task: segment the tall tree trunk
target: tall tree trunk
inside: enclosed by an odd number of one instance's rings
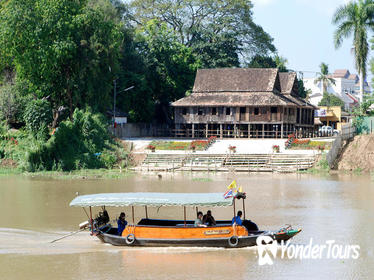
[[[360,91],[359,98],[360,102],[363,102],[364,90],[364,80],[363,71],[360,71]]]

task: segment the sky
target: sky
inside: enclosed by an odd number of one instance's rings
[[[329,71],[332,72],[336,69],[349,69],[351,73],[357,73],[354,64],[354,58],[351,52],[352,42],[352,38],[345,39],[342,45],[339,49],[335,49],[333,41],[333,35],[336,28],[332,23],[332,17],[336,9],[340,6],[348,2],[348,0],[252,0],[254,6],[253,10],[254,22],[259,25],[274,38],[274,43],[280,55],[288,60],[287,68],[297,71],[307,71],[318,72],[321,62],[329,64]],[[314,77],[316,73],[305,72],[304,77]]]

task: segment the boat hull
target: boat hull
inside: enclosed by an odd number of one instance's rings
[[[247,236],[237,236],[209,238],[194,238],[172,239],[139,238],[135,238],[130,245],[127,237],[119,236],[102,232],[97,232],[96,235],[102,242],[111,244],[115,246],[137,246],[160,247],[211,247],[234,248],[248,247],[257,245],[256,241],[259,236],[270,236],[271,238],[279,243],[283,240],[285,242],[300,232],[300,230],[292,230],[282,233],[276,233],[269,231],[260,231],[255,233],[251,233]]]

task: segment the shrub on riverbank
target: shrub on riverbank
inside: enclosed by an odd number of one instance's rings
[[[106,122],[102,116],[98,114],[94,114],[89,111],[75,110],[73,117],[73,121],[67,120],[62,122],[52,137],[45,143],[39,143],[28,153],[27,158],[28,165],[26,169],[29,171],[54,170],[62,170],[66,171],[89,168],[111,168],[119,161],[128,156],[128,153],[121,151],[121,146],[112,139],[107,131],[107,126]]]
[[[5,160],[12,160],[20,169],[32,172],[49,170],[66,171],[82,169],[101,168],[111,168],[117,164],[121,167],[126,167],[129,163],[128,159],[130,152],[123,146],[112,138],[107,131],[107,124],[103,116],[99,114],[94,114],[90,111],[76,110],[73,116],[73,121],[67,120],[62,122],[53,135],[47,140],[37,136],[27,130],[10,130],[4,123],[0,125],[0,159]]]

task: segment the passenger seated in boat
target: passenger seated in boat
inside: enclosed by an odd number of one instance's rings
[[[203,216],[203,224],[210,226],[212,226],[216,225],[216,222],[214,218],[211,213],[211,210],[209,210],[206,212],[208,213]]]
[[[242,225],[242,221],[241,219],[242,215],[242,211],[238,211],[237,213],[237,217],[236,215],[232,220],[232,224],[239,225],[241,226]]]
[[[203,224],[202,220],[203,216],[203,213],[202,212],[198,212],[197,214],[197,218],[194,223],[194,226],[197,227],[207,227],[207,225]]]
[[[117,222],[118,226],[118,235],[121,236],[123,231],[127,225],[127,221],[125,219],[125,213],[123,212],[121,212]]]

